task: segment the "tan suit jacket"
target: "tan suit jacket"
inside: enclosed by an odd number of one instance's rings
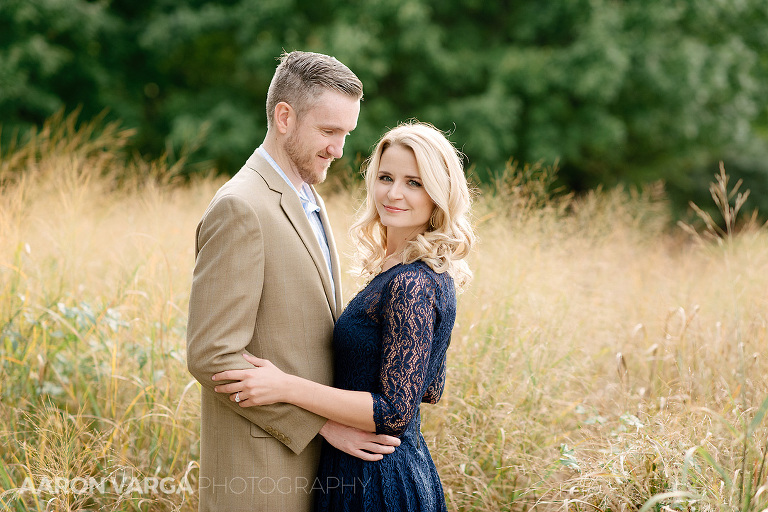
[[[191,291],[187,335],[188,369],[202,385],[200,480],[200,511],[232,512],[265,510],[298,512],[310,509],[320,449],[319,429],[327,420],[295,406],[285,404],[240,408],[225,394],[214,393],[212,375],[223,370],[253,368],[242,356],[243,351],[270,360],[282,370],[324,384],[332,384],[332,337],[334,323],[342,307],[338,256],[323,202],[315,192],[332,257],[334,294],[326,261],[296,193],[258,152],[253,153],[243,168],[216,193],[198,226],[196,236],[196,260]]]

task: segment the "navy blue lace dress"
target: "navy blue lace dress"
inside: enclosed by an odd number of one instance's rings
[[[421,402],[437,403],[442,393],[445,378],[446,354],[455,318],[456,296],[452,278],[446,273],[439,274],[418,260],[411,264],[395,266],[377,275],[348,305],[336,324],[334,335],[335,365],[335,386],[339,388],[372,392],[377,433],[399,436],[402,444],[380,461],[367,462],[344,453],[324,442],[316,489],[317,493],[316,511],[446,511],[443,490],[435,466],[421,433],[419,407]]]

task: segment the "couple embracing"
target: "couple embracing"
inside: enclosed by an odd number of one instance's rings
[[[340,61],[320,53],[294,52],[282,55],[269,88],[266,105],[268,134],[240,171],[217,191],[196,229],[196,260],[190,299],[187,339],[188,369],[202,385],[200,480],[200,511],[382,511],[445,510],[442,486],[420,430],[419,404],[437,402],[442,394],[446,370],[446,354],[456,313],[456,292],[472,277],[464,259],[475,240],[467,216],[471,200],[458,152],[439,130],[425,123],[409,122],[384,133],[366,164],[366,199],[352,231],[361,270],[368,283],[343,309],[338,252],[324,206],[312,185],[322,182],[332,160],[341,157],[346,136],[356,127],[363,92],[360,80]]]

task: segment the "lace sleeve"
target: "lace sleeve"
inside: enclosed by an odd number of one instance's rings
[[[422,403],[436,404],[440,399],[443,393],[446,375],[446,362],[444,358],[436,376],[426,390],[422,399]]]
[[[401,435],[415,415],[427,387],[434,324],[436,316],[434,284],[425,273],[415,269],[403,272],[394,277],[389,285],[389,292],[383,298],[383,321],[382,360],[380,370],[381,394],[373,393],[374,419],[377,433]]]

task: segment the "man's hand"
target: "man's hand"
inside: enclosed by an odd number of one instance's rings
[[[379,435],[335,422],[329,419],[323,426],[319,432],[332,446],[348,454],[366,461],[377,461],[382,459],[385,454],[393,453],[396,447],[400,445],[400,439],[387,435]]]

